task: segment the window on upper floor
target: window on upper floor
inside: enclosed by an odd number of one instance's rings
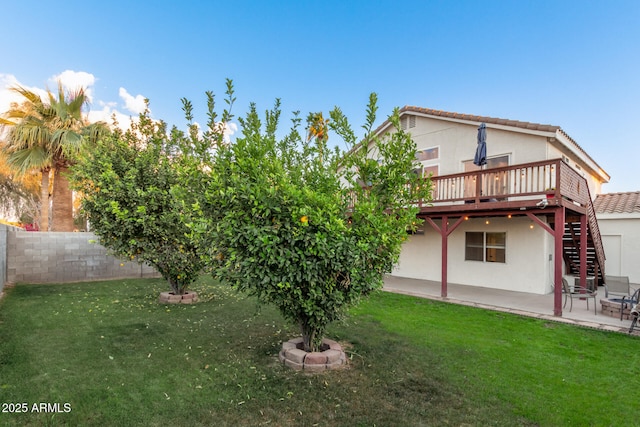
[[[417,150],[416,153],[416,160],[420,162],[421,167],[414,172],[419,173],[426,177],[430,175],[435,176],[439,176],[439,147],[435,146],[437,147],[433,147]]]
[[[435,160],[439,159],[439,147],[433,147],[429,148],[423,149],[417,151],[416,154],[416,160],[420,161],[424,161]]]
[[[487,164],[481,168],[474,164],[472,160],[463,162],[464,172],[469,172],[483,170],[488,170],[483,174],[483,179],[480,184],[480,197],[496,198],[500,200],[500,196],[504,195],[508,193],[509,181],[508,173],[504,171],[500,172],[491,172],[490,170],[496,168],[505,167],[509,165],[509,155],[504,155],[487,158]],[[469,177],[465,179],[465,186],[464,191],[465,197],[476,197],[477,185],[475,177]]]
[[[509,155],[503,155],[487,158],[487,164],[481,168],[481,167],[474,164],[472,160],[464,161],[463,164],[464,168],[464,172],[468,172],[483,169],[488,169],[509,166]]]
[[[413,173],[420,176],[425,177],[431,176],[435,177],[439,175],[439,165],[435,164],[437,165],[426,166],[422,166],[417,168],[413,170]]]
[[[438,165],[435,165],[431,166],[424,166],[422,169],[422,173],[424,177],[428,177],[429,175],[434,176],[434,177],[439,175],[439,167]]]

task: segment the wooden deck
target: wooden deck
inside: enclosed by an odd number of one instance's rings
[[[545,208],[549,206],[564,206],[579,214],[585,214],[591,200],[586,180],[560,159],[559,159],[476,171],[432,177],[433,190],[431,203],[426,204],[421,200],[417,202],[422,214],[428,214],[433,217],[437,213],[448,214],[498,210],[518,210],[532,208]]]
[[[605,256],[590,193],[586,179],[560,159],[556,159],[469,172],[432,177],[433,189],[431,203],[427,204],[417,201],[421,217],[432,219],[441,217],[474,216],[538,215],[546,217],[548,223],[555,223],[554,209],[564,208],[564,224],[569,228],[580,221],[580,217],[586,216],[588,227],[590,244],[599,262],[599,270],[603,269]]]
[[[599,229],[586,179],[560,159],[550,160],[434,177],[430,178],[433,184],[432,199],[428,204],[419,199],[416,203],[420,209],[418,216],[422,218],[442,236],[442,262],[441,297],[447,297],[447,255],[448,237],[467,217],[482,216],[512,216],[525,215],[554,237],[554,283],[561,283],[564,262],[566,271],[579,275],[581,286],[586,286],[586,275],[595,276],[600,283],[604,278],[604,263],[605,257]],[[554,295],[554,314],[561,317],[561,287],[556,285]]]

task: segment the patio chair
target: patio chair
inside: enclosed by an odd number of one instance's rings
[[[609,299],[609,294],[619,295],[625,297],[631,296],[631,292],[629,280],[629,276],[615,276],[605,275],[604,285],[605,289],[605,297]]]
[[[630,313],[631,325],[629,330],[629,334],[631,334],[636,326],[640,316],[640,288],[633,293],[629,300],[632,304]]]
[[[593,297],[594,303],[594,312],[597,316],[597,306],[596,301],[597,291],[577,286],[571,289],[566,279],[562,278],[563,289],[564,299],[564,303],[563,308],[565,307],[568,299],[572,300],[571,301],[569,312],[572,310],[573,299],[583,299],[587,301],[587,309],[589,309],[589,299]]]

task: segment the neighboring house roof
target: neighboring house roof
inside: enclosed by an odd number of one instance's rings
[[[640,213],[640,191],[628,192],[602,194],[597,196],[594,202],[594,207],[596,214],[621,214]]]
[[[465,114],[412,106],[405,106],[400,109],[400,116],[407,114],[416,114],[422,116],[429,116],[441,119],[471,124],[484,123],[497,128],[504,128],[508,127],[520,129],[523,131],[547,136],[555,139],[582,158],[591,168],[596,173],[601,176],[604,182],[608,182],[610,177],[584,149],[563,130],[559,126],[491,117]],[[378,127],[374,133],[378,134],[391,124],[387,120],[383,124]]]

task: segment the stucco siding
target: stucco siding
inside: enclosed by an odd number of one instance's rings
[[[569,165],[587,179],[592,198],[601,192],[602,180],[593,174],[585,162],[566,147],[553,139],[549,140],[548,135],[541,133],[526,133],[487,126],[487,158],[508,155],[510,165],[562,158],[566,158]],[[470,124],[447,121],[426,117],[417,117],[415,127],[408,129],[413,138],[418,150],[435,147],[439,147],[439,158],[429,162],[429,165],[439,165],[439,175],[453,174],[463,172],[463,162],[473,160],[477,143],[477,124]]]
[[[416,122],[416,127],[409,129],[418,150],[439,146],[439,158],[437,162],[439,166],[439,175],[453,174],[463,172],[463,162],[473,160],[477,144],[477,126],[459,123],[445,122],[428,118],[419,118]],[[508,155],[510,164],[532,162],[546,159],[546,138],[540,136],[513,132],[490,128],[487,131],[487,157]]]
[[[424,224],[424,234],[416,234],[409,236],[407,240],[403,245],[398,265],[394,269],[393,274],[402,277],[440,281],[441,251],[441,241],[440,234],[427,224]]]
[[[448,237],[448,281],[452,283],[540,294],[546,294],[552,291],[551,280],[551,273],[553,248],[549,234],[536,224],[531,229],[532,222],[527,218],[489,218],[489,224],[486,224],[486,219],[472,218],[464,222]],[[392,274],[402,277],[440,281],[441,277],[441,237],[429,225],[425,225],[425,235],[412,235],[403,246],[399,264]],[[498,263],[465,260],[465,235],[466,231],[485,232],[506,232],[506,263]]]
[[[548,143],[547,146],[548,152],[547,159],[564,158],[568,160],[567,163],[570,166],[586,179],[588,184],[592,200],[599,194],[601,193],[602,185],[602,180],[591,173],[584,162],[574,156],[573,153],[557,143]]]
[[[631,282],[635,284],[640,284],[640,217],[615,217],[615,215],[598,215],[598,223],[603,240],[606,257],[605,270],[607,274],[629,276]],[[619,245],[619,247],[613,247],[613,245]]]

